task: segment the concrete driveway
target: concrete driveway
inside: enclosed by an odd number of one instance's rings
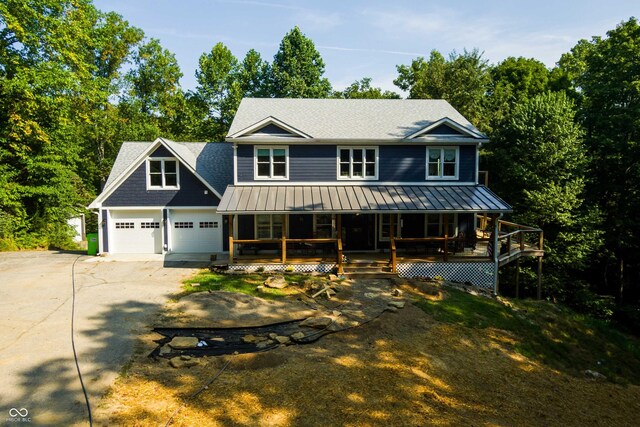
[[[0,253],[0,376],[2,383],[0,390],[0,422],[16,425],[10,418],[11,408],[26,409],[33,425],[69,425],[88,420],[84,399],[74,364],[71,342],[72,283],[71,278],[72,265],[79,254],[48,252]],[[193,273],[196,269],[185,267],[185,263],[173,262],[170,269],[160,260],[144,260],[138,257],[127,260],[121,257],[110,261],[94,257],[81,256],[76,265],[75,341],[81,369],[92,407],[96,406],[101,396],[114,381],[118,373],[131,357],[136,334],[146,329],[152,315],[166,302],[167,297],[179,290],[180,281]]]

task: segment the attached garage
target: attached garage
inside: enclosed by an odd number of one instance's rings
[[[162,253],[162,214],[161,210],[111,210],[110,245],[110,252],[115,253]]]
[[[173,209],[169,212],[171,231],[170,243],[172,253],[211,253],[222,252],[223,236],[222,215],[216,213],[215,210],[201,210]]]

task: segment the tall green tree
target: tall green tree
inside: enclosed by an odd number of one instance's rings
[[[331,96],[335,98],[350,99],[400,99],[400,95],[394,92],[371,86],[371,78],[365,77],[358,81],[356,81],[342,91],[335,91]]]
[[[331,95],[331,85],[328,79],[323,77],[325,66],[324,62],[320,54],[316,49],[313,41],[304,35],[297,26],[284,36],[271,66],[270,75],[271,94],[275,97],[290,98],[325,98]]]
[[[574,50],[580,54],[573,55],[576,65],[572,69],[576,76],[575,85],[582,95],[582,117],[586,133],[586,144],[593,159],[592,168],[593,174],[589,193],[593,201],[599,205],[605,216],[604,227],[607,247],[610,251],[603,270],[617,272],[610,282],[616,283],[615,293],[621,301],[625,299],[625,291],[636,298],[640,297],[640,288],[637,283],[637,275],[640,271],[640,224],[637,219],[640,210],[640,26],[637,19],[632,18],[620,24],[603,38],[595,37],[588,44],[582,40]]]
[[[3,166],[3,190],[0,194],[0,216],[4,225],[3,241],[27,247],[53,245],[64,246],[69,240],[69,230],[65,221],[89,201],[93,188],[86,172],[94,162],[86,153],[92,153],[83,131],[94,119],[96,106],[106,102],[117,86],[113,82],[123,61],[117,56],[139,31],[128,32],[128,24],[115,14],[102,14],[87,0],[0,0],[0,121],[0,156]]]
[[[548,292],[556,297],[570,298],[572,281],[585,268],[590,257],[599,246],[599,233],[597,229],[597,213],[584,204],[586,167],[588,162],[582,142],[583,132],[575,120],[575,108],[573,103],[563,92],[555,93],[550,92],[525,99],[516,104],[510,118],[495,134],[491,143],[491,172],[493,179],[493,186],[499,194],[512,204],[514,209],[513,219],[517,222],[540,227],[545,231],[545,278]]]
[[[166,49],[161,46],[158,40],[152,39],[146,43],[140,45],[133,58],[133,68],[126,74],[127,90],[121,98],[119,108],[120,114],[129,121],[132,125],[136,124],[141,133],[134,139],[152,140],[162,135],[171,138],[184,139],[183,120],[186,103],[179,81],[182,76],[180,68],[174,55]]]
[[[196,72],[198,84],[195,92],[188,97],[188,102],[194,114],[195,126],[195,135],[198,139],[218,141],[222,141],[228,130],[242,98],[247,97],[261,97],[268,96],[269,92],[268,76],[269,70],[268,64],[261,58],[259,53],[252,49],[248,52],[241,63],[223,43],[217,43],[209,54],[204,54],[200,57],[199,68]]]
[[[549,84],[550,72],[543,63],[535,59],[510,57],[490,68],[490,81],[487,88],[485,105],[486,109],[485,130],[489,131],[508,119],[510,112],[516,104],[546,92],[550,89]]]
[[[437,50],[432,51],[428,60],[421,57],[414,59],[410,65],[397,65],[399,76],[394,80],[394,84],[403,90],[409,92],[409,98],[416,99],[445,99],[468,119],[477,126],[481,126],[483,122],[484,97],[490,80],[488,64],[479,51],[475,49],[471,51],[464,50],[462,54],[452,52],[447,60]]]

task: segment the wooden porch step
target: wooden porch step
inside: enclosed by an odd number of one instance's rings
[[[385,279],[397,277],[397,274],[388,271],[386,272],[381,271],[377,272],[373,271],[360,271],[356,272],[344,271],[344,275],[352,279]]]
[[[368,261],[360,260],[355,262],[350,262],[344,265],[343,264],[344,274],[352,278],[375,278],[392,277],[396,275],[391,272],[391,268],[388,261]]]

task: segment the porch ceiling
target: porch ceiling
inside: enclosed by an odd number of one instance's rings
[[[217,209],[217,213],[228,214],[293,213],[387,213],[391,212],[414,213],[446,212],[450,213],[475,212],[501,213],[511,211],[511,207],[486,187],[481,185],[426,185],[422,186],[374,185],[357,185],[353,186],[341,185],[332,186],[300,185],[256,186],[245,185],[241,186],[228,186]]]

